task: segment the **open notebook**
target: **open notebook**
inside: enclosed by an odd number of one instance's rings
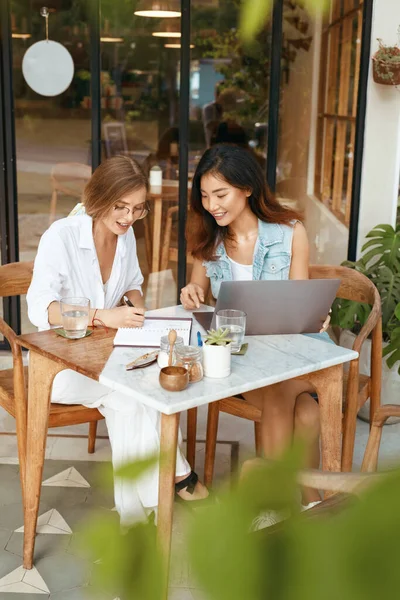
[[[189,345],[192,323],[192,318],[172,318],[150,317],[145,319],[143,327],[139,328],[119,328],[114,339],[114,346],[152,347],[156,348],[160,346],[160,338],[168,334],[170,330],[175,329],[178,336],[182,337],[185,345]]]

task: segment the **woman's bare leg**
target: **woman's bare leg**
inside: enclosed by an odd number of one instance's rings
[[[294,433],[297,438],[304,440],[306,447],[306,466],[310,468],[318,469],[320,462],[320,450],[319,446],[320,426],[320,421],[319,406],[312,396],[308,392],[303,392],[297,398],[295,403],[294,418]],[[319,491],[311,488],[302,488],[302,501],[303,505],[307,505],[312,502],[321,501]]]
[[[305,392],[314,392],[313,388],[308,382],[295,380],[291,380],[246,393],[244,396],[249,403],[258,407],[262,412],[262,418],[261,423],[263,450],[266,458],[275,458],[279,457],[282,453],[292,442],[295,426],[295,407],[298,396]]]

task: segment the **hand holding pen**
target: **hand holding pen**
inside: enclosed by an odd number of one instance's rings
[[[125,325],[125,327],[141,327],[145,319],[145,309],[140,307],[136,307],[127,296],[124,295],[123,298],[124,306],[121,307],[126,315],[126,317],[133,322],[129,325]]]

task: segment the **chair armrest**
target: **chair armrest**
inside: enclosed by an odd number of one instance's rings
[[[303,486],[326,491],[331,491],[339,493],[349,493],[358,495],[375,483],[378,483],[383,476],[381,473],[354,473],[352,472],[346,473],[324,472],[312,469],[299,471],[298,479],[299,483]]]
[[[375,297],[374,304],[372,308],[371,312],[366,322],[362,328],[360,332],[356,338],[353,345],[353,350],[359,353],[364,342],[373,330],[381,317],[381,302],[379,294],[375,288]]]
[[[5,322],[3,318],[0,317],[0,332],[9,343],[13,354],[13,356],[19,355],[21,352],[21,348],[17,342],[17,336],[11,327]]]

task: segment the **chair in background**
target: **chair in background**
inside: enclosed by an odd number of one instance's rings
[[[103,123],[103,134],[106,158],[122,154],[128,154],[128,147],[125,124],[123,122],[115,121]]]
[[[356,271],[345,267],[316,265],[310,267],[309,275],[311,279],[340,279],[341,283],[336,297],[370,304],[372,309],[367,321],[353,344],[353,349],[359,353],[364,342],[372,333],[371,361],[371,377],[359,374],[359,360],[355,360],[350,363],[349,371],[345,374],[343,389],[344,406],[343,429],[342,462],[342,471],[351,471],[353,458],[357,414],[362,405],[370,398],[370,412],[371,422],[380,404],[382,357],[382,338],[381,303],[379,294],[375,286],[367,277]],[[255,422],[255,438],[257,455],[261,455],[261,411],[257,408],[248,404],[245,400],[230,397],[210,404],[208,410],[207,433],[205,464],[205,485],[211,485],[213,477],[219,413],[223,412]],[[196,433],[195,416],[191,415],[189,419],[190,425],[187,436],[188,440],[188,456],[194,456]]]
[[[0,371],[0,406],[16,419],[17,442],[20,466],[22,490],[24,491],[24,484],[26,457],[26,437],[27,427],[33,424],[27,423],[27,396],[28,368],[23,366],[21,347],[16,342],[17,336],[8,324],[0,316],[0,331],[10,344],[14,368]],[[79,404],[73,405],[55,404],[51,403],[48,425],[49,428],[75,425],[89,422],[88,453],[94,453],[97,427],[97,421],[104,418],[98,410],[89,408]],[[26,294],[31,281],[33,270],[33,262],[21,262],[0,266],[0,298],[18,296]]]
[[[368,489],[382,480],[384,473],[376,473],[383,427],[387,419],[391,417],[400,417],[400,407],[396,405],[385,405],[378,408],[371,422],[371,428],[361,468],[361,473],[347,473],[323,472],[316,470],[304,470],[299,472],[298,479],[299,485],[329,492],[329,497],[325,496],[323,501],[311,509],[303,512],[300,517],[303,521],[316,518],[329,518],[333,517],[352,505],[352,499],[349,495],[361,496]],[[283,526],[283,521],[273,526],[265,528],[254,533],[261,539],[265,536],[272,535]]]
[[[168,209],[165,224],[165,229],[164,236],[162,244],[162,249],[160,269],[161,271],[165,271],[168,267],[169,261],[178,262],[178,246],[171,246],[172,229],[173,221],[177,219],[179,208],[178,206],[173,206]],[[189,252],[187,255],[187,264],[193,264],[193,258]]]
[[[90,178],[92,173],[91,167],[85,164],[72,162],[70,163],[58,163],[53,166],[51,172],[51,179],[52,193],[50,205],[49,225],[54,221],[56,213],[58,194],[62,194],[80,199],[86,184]]]

